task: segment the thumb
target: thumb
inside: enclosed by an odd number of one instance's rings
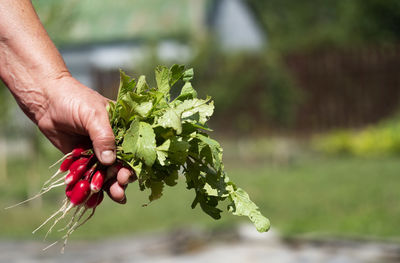
[[[90,123],[87,128],[88,133],[92,142],[95,154],[99,161],[104,165],[110,165],[114,163],[116,159],[116,153],[115,138],[111,127],[109,121],[108,116],[105,111],[104,114],[102,114],[95,119],[90,120]]]

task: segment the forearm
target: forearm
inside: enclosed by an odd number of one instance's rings
[[[29,0],[0,0],[0,77],[4,82],[16,98],[18,103],[24,112],[36,123],[46,111],[48,91],[45,87],[53,81],[60,78],[70,75],[61,56],[47,34],[40,21]]]

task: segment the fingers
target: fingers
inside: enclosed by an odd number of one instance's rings
[[[103,165],[110,165],[114,163],[116,159],[115,144],[115,140],[113,132],[111,128],[107,114],[105,110],[100,113],[95,114],[94,118],[90,119],[87,127],[88,133],[92,141],[95,154],[99,160]]]
[[[117,174],[117,179],[118,183],[122,186],[126,185],[129,183],[134,182],[137,178],[135,174],[130,170],[124,167],[120,169]]]
[[[119,185],[118,181],[115,180],[111,185],[108,192],[107,190],[107,192],[111,199],[121,204],[125,204],[126,203],[126,199],[125,190],[123,186]]]
[[[137,178],[134,172],[127,168],[121,167],[119,163],[117,163],[107,169],[107,178],[109,178],[106,187],[106,191],[111,199],[118,203],[122,204],[126,204],[126,199],[125,190],[128,184],[135,181]]]

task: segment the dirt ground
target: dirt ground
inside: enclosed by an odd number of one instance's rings
[[[207,233],[203,231],[189,230],[184,229],[163,233],[136,236],[92,242],[73,241],[68,244],[64,254],[60,254],[61,245],[57,244],[45,251],[41,250],[50,243],[27,241],[0,241],[0,263],[48,263],[52,262],[69,263],[106,263],[117,262],[121,263],[134,262],[150,263],[189,262],[197,263],[212,262],[225,262],[236,263],[249,262],[256,263],[260,262],[277,263],[382,263],[400,262],[400,245],[393,243],[366,242],[341,240],[282,239],[274,229],[266,234],[259,235],[252,226],[242,225],[237,230],[218,233]]]

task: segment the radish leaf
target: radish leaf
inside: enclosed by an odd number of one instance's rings
[[[133,153],[136,158],[142,159],[147,166],[152,166],[156,158],[156,150],[155,135],[152,128],[148,123],[142,122],[137,119],[135,119],[132,123],[130,127],[127,131],[122,145],[123,151],[127,153]]]

